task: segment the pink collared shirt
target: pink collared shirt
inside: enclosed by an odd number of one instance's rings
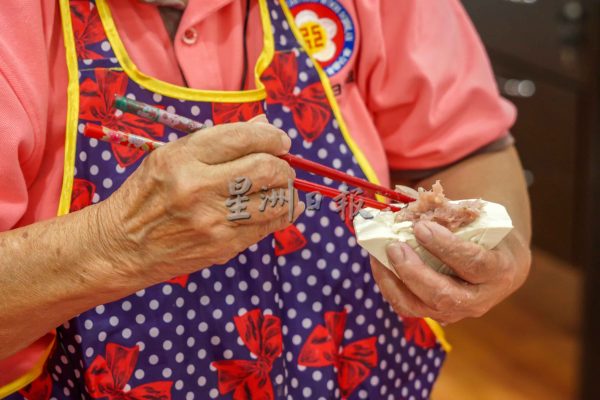
[[[389,184],[389,169],[428,169],[447,165],[504,136],[515,120],[515,108],[499,96],[488,60],[480,41],[458,0],[337,0],[345,9],[355,32],[355,40],[346,56],[347,60],[330,78],[349,130],[384,184]],[[6,2],[0,9],[0,187],[0,232],[52,217],[56,214],[62,179],[66,110],[67,70],[59,9],[56,1],[23,0],[18,2]],[[165,81],[198,89],[239,90],[243,66],[242,27],[245,3],[239,0],[189,0],[173,42],[169,38],[156,6],[128,0],[110,0],[111,9],[127,51],[142,72]],[[259,23],[258,4],[253,0],[247,39],[250,68],[254,64],[262,47],[262,30]],[[326,64],[343,53],[331,48],[339,28],[335,32],[328,21],[321,21],[333,42],[321,43],[323,51],[317,56]],[[0,376],[7,378],[0,362]],[[340,18],[335,13],[324,19]],[[10,368],[12,376],[20,372]],[[306,13],[303,18],[316,18]],[[252,83],[253,70],[248,73]]]

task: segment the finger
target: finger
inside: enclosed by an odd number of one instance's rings
[[[231,190],[231,184],[237,181],[239,190],[250,184],[247,194],[260,192],[264,188],[268,189],[280,187],[290,187],[296,177],[296,172],[288,163],[281,159],[266,153],[255,153],[243,157],[236,160],[213,166],[212,171],[214,181],[224,183],[216,190],[220,193],[226,196],[232,195],[237,189]],[[245,178],[248,182],[241,182],[239,178]]]
[[[234,213],[228,211],[227,220],[234,224],[241,225],[261,225],[284,216],[287,216],[290,223],[300,206],[298,196],[298,192],[294,189],[293,194],[294,201],[291,206],[289,193],[285,193],[285,199],[280,198],[275,201],[271,202],[271,198],[266,196],[267,193],[256,193],[248,196],[248,201],[244,203],[246,207],[244,211],[248,218],[234,218]],[[225,200],[225,207],[231,204],[231,199]],[[290,207],[292,212],[290,217]],[[274,190],[280,190],[278,188]]]
[[[288,215],[284,215],[276,219],[269,220],[265,223],[260,226],[260,229],[263,237],[275,232],[286,228],[296,221],[305,211],[305,203],[299,202],[297,207],[294,208],[294,212],[291,221],[290,220]]]
[[[269,124],[259,123],[241,123],[225,124],[202,130],[189,135],[183,145],[195,158],[204,163],[211,165],[225,163],[253,153],[268,153],[276,156],[286,154],[291,146],[291,140],[283,131]]]
[[[260,224],[239,226],[233,229],[228,229],[228,236],[226,236],[224,240],[229,241],[233,244],[239,243],[246,244],[251,244],[256,243],[263,239],[271,233],[284,229],[296,221],[305,209],[305,204],[301,202],[295,207],[292,221],[290,221],[288,215],[283,215],[266,221]],[[246,248],[239,249],[240,252]]]
[[[461,307],[467,307],[473,300],[473,293],[469,290],[470,286],[460,283],[454,278],[437,272],[425,264],[409,245],[399,242],[395,242],[387,246],[386,251],[391,264],[401,280],[411,292],[415,295],[429,308],[433,311],[431,316],[439,320],[441,316],[451,312],[458,312]]]
[[[477,244],[463,240],[439,224],[428,221],[422,221],[415,224],[414,231],[417,240],[431,253],[447,265],[460,277],[464,280],[471,283],[476,284],[487,282],[494,278],[498,274],[499,262],[497,252],[490,251]]]
[[[373,257],[371,257],[371,266],[374,278],[384,298],[391,306],[397,314],[403,317],[423,317],[428,316],[431,312],[425,304],[416,296],[395,276],[393,272],[386,267]]]

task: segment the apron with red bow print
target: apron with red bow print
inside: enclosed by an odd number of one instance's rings
[[[398,317],[383,299],[373,279],[367,253],[357,245],[349,218],[331,200],[323,199],[319,210],[308,210],[295,224],[248,248],[225,265],[215,266],[150,287],[115,302],[95,307],[58,327],[56,345],[40,376],[8,399],[210,399],[427,399],[445,356],[444,342],[431,321]],[[179,87],[148,77],[136,69],[123,46],[105,0],[61,0],[61,5],[70,76],[65,173],[61,211],[72,212],[108,198],[148,156],[141,151],[83,137],[80,132],[88,122],[166,142],[176,140],[185,134],[115,109],[114,95],[123,95],[211,125],[246,120],[264,112],[271,123],[288,133],[293,143],[290,152],[362,178],[377,179],[346,129],[326,75],[305,48],[288,6],[275,0],[259,0],[265,43],[257,65],[257,89],[238,92],[212,92]],[[298,170],[298,177],[337,188],[339,184]]]

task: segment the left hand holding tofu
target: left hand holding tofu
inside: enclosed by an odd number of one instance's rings
[[[492,250],[486,250],[481,246],[459,238],[442,226],[434,222],[424,221],[415,224],[414,232],[419,243],[453,270],[456,276],[449,276],[437,272],[423,262],[411,247],[401,242],[390,243],[387,248],[387,254],[397,276],[373,257],[371,257],[371,264],[374,276],[383,296],[400,316],[413,317],[429,317],[443,324],[453,323],[465,318],[481,316],[516,290],[523,284],[528,274],[531,261],[531,255],[527,241],[514,229],[502,242]]]

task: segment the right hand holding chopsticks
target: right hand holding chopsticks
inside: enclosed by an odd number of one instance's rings
[[[224,263],[269,234],[289,225],[289,203],[276,207],[268,207],[262,212],[258,210],[260,203],[260,191],[262,187],[288,189],[288,179],[295,179],[295,171],[284,161],[276,156],[288,153],[291,143],[286,134],[268,123],[232,123],[204,129],[200,133],[192,134],[162,147],[151,153],[115,193],[99,205],[99,220],[106,235],[106,251],[114,255],[114,266],[121,269],[124,276],[146,275],[154,283],[216,264]],[[229,184],[239,177],[251,179],[252,185],[246,194],[249,198],[247,212],[251,215],[250,219],[228,221],[229,211],[225,204],[230,195]],[[304,206],[295,195],[294,220],[303,212]]]

